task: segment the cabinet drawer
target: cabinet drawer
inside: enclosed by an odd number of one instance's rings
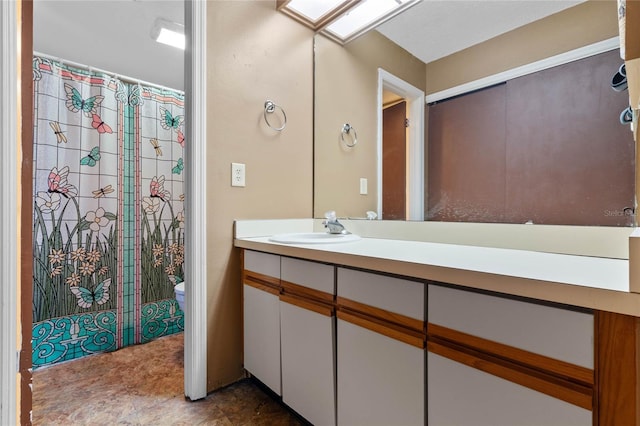
[[[284,281],[333,295],[335,294],[334,273],[334,266],[320,263],[301,260],[283,257],[281,260],[281,279]]]
[[[434,324],[482,338],[514,347],[587,368],[594,368],[594,348],[593,343],[594,323],[593,314],[580,312],[516,300],[434,285],[428,285],[428,323]]]
[[[277,255],[268,254],[249,250],[244,250],[244,269],[250,271],[280,279],[280,257]]]
[[[357,302],[421,321],[425,319],[425,304],[424,299],[425,285],[420,282],[408,280],[371,273],[342,268],[338,268],[337,275],[337,293],[338,297]]]

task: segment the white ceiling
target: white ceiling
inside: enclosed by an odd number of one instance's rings
[[[34,5],[34,51],[70,61],[84,64],[120,75],[184,91],[184,51],[155,42],[150,34],[154,20],[159,17],[179,23],[184,23],[184,0],[35,0]]]
[[[542,18],[578,4],[586,0],[498,0],[424,0],[376,28],[381,33],[424,62],[428,63]]]
[[[184,23],[183,0],[36,0],[34,4],[34,46],[37,51],[136,78],[179,89],[183,88],[183,52],[154,42],[149,34],[154,18],[159,17]],[[425,0],[378,27],[378,31],[426,63],[445,56],[580,3],[585,0]]]

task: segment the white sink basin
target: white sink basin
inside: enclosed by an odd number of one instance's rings
[[[352,242],[360,239],[359,235],[352,234],[330,234],[326,232],[313,232],[309,233],[296,233],[278,234],[269,238],[270,241],[279,243],[292,244],[326,244]]]

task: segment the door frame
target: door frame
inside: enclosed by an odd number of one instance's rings
[[[20,207],[19,174],[19,157],[20,135],[18,131],[19,92],[18,87],[19,81],[17,73],[18,65],[19,23],[18,6],[16,1],[1,1],[0,6],[0,68],[1,72],[0,77],[0,160],[2,168],[0,172],[0,283],[0,342],[0,424],[17,424],[19,355],[18,348],[18,311],[19,297],[18,286],[20,281],[18,256],[19,250],[19,235],[18,216]]]
[[[406,100],[410,126],[409,127],[406,167],[407,174],[406,178],[407,186],[405,190],[407,197],[406,220],[419,221],[424,221],[424,131],[425,93],[409,83],[378,67],[377,120],[377,210],[378,218],[382,218],[382,163],[383,159],[382,142],[382,124],[383,90],[390,90],[402,97]]]
[[[185,250],[185,314],[184,345],[184,395],[192,400],[203,399],[207,394],[207,230],[206,211],[207,207],[206,120],[206,82],[207,78],[206,55],[206,27],[207,21],[206,2],[185,0],[185,28],[188,46],[185,52],[185,129],[190,142],[185,147],[185,160],[188,165],[185,169],[185,211],[186,215]]]

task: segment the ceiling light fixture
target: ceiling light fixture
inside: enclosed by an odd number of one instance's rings
[[[185,40],[184,25],[161,18],[157,18],[154,22],[151,31],[151,37],[158,42],[184,50],[186,41]]]
[[[317,32],[321,32],[339,43],[344,44],[358,37],[412,6],[423,0],[277,0],[277,10],[278,10],[312,28]]]

